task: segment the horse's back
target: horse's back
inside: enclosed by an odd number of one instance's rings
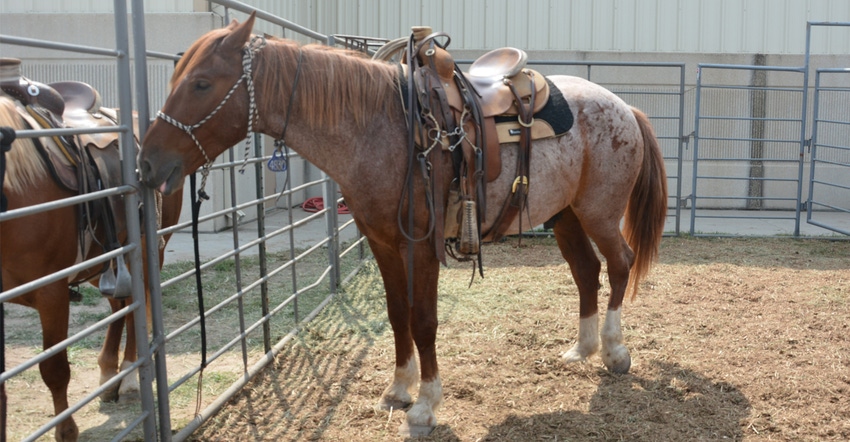
[[[557,75],[548,77],[562,92],[574,117],[573,127],[562,137],[535,141],[531,153],[528,217],[523,223],[524,228],[540,224],[569,206],[590,221],[605,219],[619,219],[625,209],[630,192],[642,164],[643,150],[642,134],[631,107],[613,93],[601,86],[579,77]],[[502,148],[502,172],[496,181],[488,185],[488,201],[504,201],[506,190],[510,189],[516,162],[516,148]],[[488,207],[487,221],[493,220],[501,205],[490,203]],[[519,226],[516,220],[508,233],[515,233]]]

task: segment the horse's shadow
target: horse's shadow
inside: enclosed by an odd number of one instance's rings
[[[648,375],[614,375],[605,373],[595,394],[591,397],[588,413],[575,411],[542,413],[526,416],[511,415],[502,422],[491,427],[483,440],[517,441],[522,440],[568,440],[572,441],[593,440],[663,441],[740,440],[744,437],[741,421],[750,413],[750,402],[735,386],[714,380],[674,363],[659,361],[650,361],[647,368]]]

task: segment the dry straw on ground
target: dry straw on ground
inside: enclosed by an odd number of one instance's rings
[[[443,270],[440,287],[440,324],[437,345],[445,402],[438,412],[439,426],[425,441],[543,441],[850,440],[850,241],[775,239],[717,239],[665,238],[659,259],[635,302],[626,302],[623,318],[625,339],[634,360],[629,375],[609,375],[597,355],[587,363],[564,366],[558,356],[573,344],[578,324],[578,295],[568,269],[552,239],[524,239],[520,248],[515,239],[484,248],[485,275],[467,288],[473,268],[455,263]],[[392,376],[393,360],[392,334],[386,318],[382,285],[374,264],[370,264],[269,368],[192,437],[198,441],[400,441],[397,430],[405,412],[386,413],[373,408]],[[52,413],[48,395],[34,368],[9,382],[11,439],[19,439],[21,429],[34,429]],[[83,440],[108,440],[139,413],[138,402],[91,405],[75,414]],[[78,400],[97,385],[96,364],[97,339],[72,354],[71,399]],[[39,334],[31,309],[7,312],[7,323],[15,324],[10,340]],[[192,415],[194,396],[191,384],[186,393],[170,400],[175,431]],[[9,361],[38,351],[38,341],[7,346]],[[188,348],[169,360],[169,367],[185,369],[199,360]],[[601,299],[607,301],[608,283],[603,273]],[[221,371],[222,391],[234,377]],[[204,385],[211,388],[216,378],[209,372]],[[238,375],[241,358],[234,357],[233,368]],[[77,308],[74,327],[85,317]],[[205,404],[214,399],[211,393],[204,396]]]
[[[584,364],[564,366],[557,356],[571,346],[577,329],[577,291],[552,239],[525,240],[519,248],[515,240],[485,248],[485,277],[466,289],[472,268],[455,264],[442,273],[438,349],[446,402],[438,413],[440,424],[427,441],[624,440],[635,441],[752,440],[849,440],[850,428],[850,242],[779,239],[709,239],[671,238],[663,240],[660,261],[643,285],[638,299],[624,307],[624,333],[634,361],[629,375],[607,374],[597,356]],[[267,370],[195,436],[197,440],[334,440],[355,441],[402,440],[395,432],[405,414],[378,412],[373,407],[391,377],[393,362],[392,335],[386,320],[380,279],[374,267],[360,278]]]

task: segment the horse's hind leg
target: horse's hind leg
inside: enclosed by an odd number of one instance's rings
[[[579,315],[580,319],[578,341],[571,349],[562,355],[562,360],[566,363],[584,361],[599,350],[598,321],[598,301],[599,277],[601,264],[587,236],[572,209],[568,207],[558,214],[553,230],[560,250],[564,259],[568,262],[570,269],[579,291],[580,298]]]
[[[608,276],[611,288],[611,292],[604,324],[601,333],[601,355],[603,362],[609,371],[616,373],[627,373],[631,364],[630,354],[624,343],[621,327],[621,307],[628,284],[631,267],[634,261],[634,254],[620,232],[618,223],[591,222],[583,223],[588,233],[606,259]]]
[[[100,386],[114,377],[120,371],[132,365],[137,359],[137,351],[134,324],[134,315],[131,311],[125,316],[113,322],[108,326],[105,340],[98,358],[98,363],[101,371],[100,380]],[[137,369],[128,374],[117,384],[101,395],[101,400],[111,402],[133,400],[139,396],[139,382]],[[113,314],[125,306],[125,301],[110,299],[109,301]],[[123,354],[123,361],[119,364],[120,343],[126,328],[126,341]]]
[[[67,298],[67,286],[63,281],[44,287],[39,297],[46,301],[36,306],[42,323],[43,343],[43,348],[47,349],[67,338],[69,321],[69,300],[61,297]],[[67,394],[70,381],[71,373],[66,349],[40,363],[39,368],[43,380],[50,391],[53,399],[55,415],[65,411],[69,406]],[[76,441],[79,435],[79,431],[73,417],[68,417],[55,428],[55,440],[60,441]]]

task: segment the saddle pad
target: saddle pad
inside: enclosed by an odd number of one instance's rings
[[[541,110],[534,114],[534,119],[545,121],[551,127],[555,137],[561,136],[570,130],[573,125],[574,118],[568,103],[561,92],[547,76],[546,78],[550,93],[549,99],[545,105]],[[517,116],[498,116],[495,119],[497,125],[501,123],[517,122]]]

